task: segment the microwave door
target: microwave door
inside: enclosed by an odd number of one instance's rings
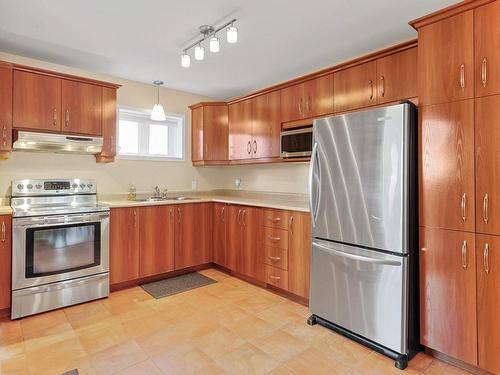
[[[298,129],[285,131],[281,132],[281,157],[287,158],[292,157],[303,157],[311,155],[312,145],[312,128],[310,127]]]

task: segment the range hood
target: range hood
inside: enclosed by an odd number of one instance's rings
[[[103,144],[103,138],[101,137],[84,136],[64,134],[56,134],[21,131],[17,131],[14,136],[15,140],[13,144],[13,150],[64,153],[87,154],[97,154],[101,152]]]

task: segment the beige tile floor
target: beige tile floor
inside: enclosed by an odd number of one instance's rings
[[[202,288],[157,300],[152,298],[139,287],[113,293],[109,298],[13,321],[6,319],[0,320],[0,374],[57,375],[76,367],[81,374],[259,374],[345,374],[349,375],[410,374],[464,374],[464,372],[421,354],[411,361],[408,369],[403,373],[393,367],[393,361],[319,326],[310,327],[304,323],[309,314],[307,308],[213,269],[202,272],[220,282]]]

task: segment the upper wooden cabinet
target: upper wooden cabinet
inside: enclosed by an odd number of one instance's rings
[[[0,216],[0,310],[6,309],[10,307],[11,297],[11,272],[12,236],[12,221],[10,215]]]
[[[499,29],[500,11],[500,1],[495,1],[475,9],[474,12],[474,59],[475,73],[474,77],[475,81],[476,96],[483,96],[495,94],[500,94],[500,33]]]
[[[114,161],[116,154],[116,139],[117,117],[117,106],[116,102],[117,90],[113,88],[102,87],[102,127],[103,145],[101,153],[95,157],[98,163],[99,162],[105,163]]]
[[[13,91],[13,71],[11,66],[0,64],[0,142],[0,159],[7,158],[8,154],[11,150],[12,146],[12,105],[13,101],[12,97]]]
[[[59,132],[61,128],[62,115],[61,108],[61,79],[56,77],[29,72],[14,70],[14,77],[13,104],[13,127],[18,129],[39,130],[44,131]]]
[[[252,159],[252,101],[249,99],[243,101],[237,102],[228,106],[229,116],[229,159],[232,160]]]
[[[271,158],[280,156],[280,133],[281,129],[280,104],[281,97],[279,91],[273,91],[273,92],[255,97],[251,99],[252,105],[252,158]]]
[[[333,73],[313,79],[285,88],[281,90],[281,122],[286,122],[299,120],[307,118],[313,118],[333,113],[334,98],[333,97]]]
[[[419,46],[418,58],[419,100],[419,105],[427,105],[447,102],[470,98],[474,97],[474,85],[473,81],[474,71],[474,59],[473,55],[474,45],[473,37],[474,29],[474,11],[470,10],[418,28]]]
[[[376,61],[372,61],[340,71],[334,73],[334,108],[335,112],[341,112],[372,105],[377,104],[377,66]]]
[[[102,135],[102,88],[99,86],[74,81],[62,80],[62,109],[63,119],[61,128],[63,132],[93,135]]]
[[[405,99],[412,98],[417,96],[417,48],[410,48],[410,49],[381,58],[377,60],[377,71],[378,83],[377,81],[378,92],[377,96],[379,104]]]

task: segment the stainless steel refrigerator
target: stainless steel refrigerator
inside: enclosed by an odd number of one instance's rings
[[[309,177],[310,203],[313,229],[311,275],[310,310],[313,315],[308,319],[309,324],[319,323],[393,358],[398,368],[405,368],[408,361],[418,349],[418,288],[417,189],[417,119],[415,105],[406,103],[314,120],[313,129],[313,147]]]

